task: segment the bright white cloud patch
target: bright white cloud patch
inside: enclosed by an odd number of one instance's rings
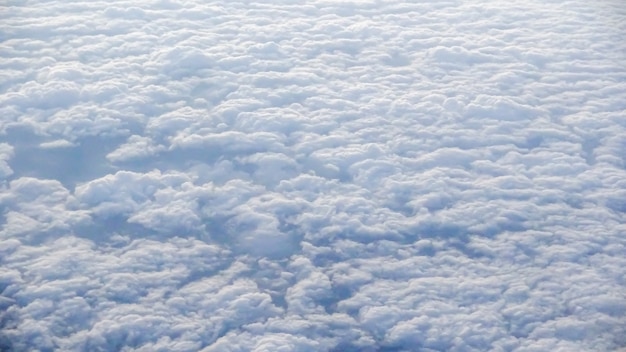
[[[543,351],[614,350],[626,347],[626,219],[626,12],[618,1],[459,2],[330,1],[298,3],[159,1],[142,4],[123,2],[30,2],[9,4],[4,12],[0,88],[0,349],[53,351],[359,351]]]

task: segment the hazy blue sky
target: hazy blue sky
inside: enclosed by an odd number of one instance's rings
[[[31,351],[608,351],[626,348],[626,11],[622,1],[337,1],[51,1],[3,1],[0,17],[0,350]]]

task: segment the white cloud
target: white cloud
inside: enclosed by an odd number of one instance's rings
[[[140,4],[122,1],[31,4],[14,5],[3,23],[6,53],[0,64],[0,350],[326,351],[338,350],[612,350],[626,347],[623,219],[626,208],[626,129],[625,13],[618,3],[591,4],[581,1],[511,4],[507,2],[414,2],[312,1],[305,4],[168,1]]]
[[[113,162],[117,162],[132,161],[133,159],[151,157],[155,156],[161,151],[165,149],[162,145],[155,145],[152,139],[148,137],[144,137],[136,135],[131,135],[128,139],[127,143],[118,147],[117,149],[107,155],[107,159]]]
[[[0,179],[5,179],[9,176],[13,174],[13,171],[9,165],[8,161],[13,157],[14,153],[14,148],[10,145],[6,143],[0,143]]]
[[[4,239],[20,237],[24,242],[41,241],[48,235],[53,234],[57,235],[69,230],[73,227],[89,223],[90,218],[87,212],[80,209],[73,195],[57,180],[43,180],[27,177],[23,177],[10,182],[7,189],[3,189],[0,195],[0,202],[3,206],[5,219],[0,235]]]
[[[69,141],[62,139],[58,140],[56,140],[48,142],[44,142],[40,144],[40,147],[46,149],[67,148],[76,147],[76,145]]]

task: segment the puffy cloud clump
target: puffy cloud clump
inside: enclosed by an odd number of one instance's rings
[[[13,171],[10,166],[8,162],[13,157],[14,153],[13,147],[9,144],[3,142],[0,146],[0,177],[4,180],[9,176],[13,175]]]
[[[13,4],[3,22],[5,52],[0,71],[0,350],[83,351],[528,351],[617,350],[626,347],[626,249],[624,217],[626,210],[626,26],[626,12],[615,2],[470,2],[310,1],[306,3],[213,2],[165,0],[142,4],[123,1]]]

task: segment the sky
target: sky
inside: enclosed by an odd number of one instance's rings
[[[533,0],[514,2],[498,0],[392,1],[383,0],[239,1],[11,1],[0,5],[0,351],[610,351],[626,349],[626,9],[620,0]]]

